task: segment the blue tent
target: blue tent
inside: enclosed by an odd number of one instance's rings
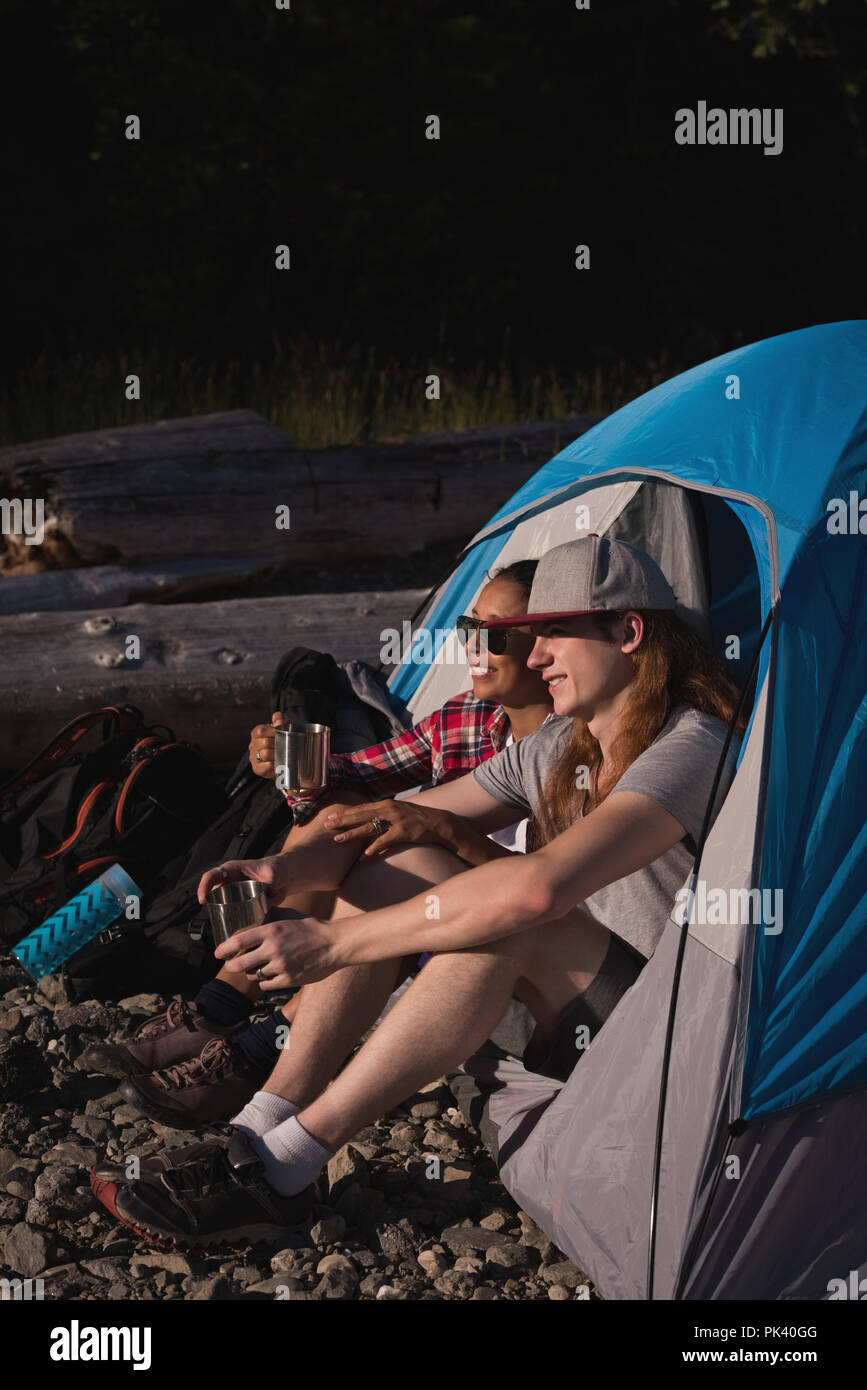
[[[630,539],[655,555],[689,613],[708,624],[714,642],[745,675],[763,632],[750,724],[732,790],[706,844],[698,872],[731,891],[782,893],[782,923],[669,924],[655,955],[563,1088],[542,1078],[552,1096],[540,1119],[503,1167],[504,1179],[523,1203],[613,1297],[646,1297],[646,1163],[662,1053],[652,1047],[681,943],[680,991],[664,1127],[656,1297],[820,1297],[855,1229],[864,1259],[864,1217],[854,1218],[843,1189],[811,1244],[799,1233],[771,1236],[753,1206],[760,1191],[772,1202],[783,1173],[791,1181],[789,1146],[813,1138],[822,1151],[833,1132],[863,1144],[867,1135],[867,833],[861,808],[867,777],[867,702],[857,625],[867,623],[867,321],[848,321],[795,331],[726,353],[653,389],[589,430],[544,465],[471,542],[450,579],[434,594],[423,619],[440,648],[459,613],[469,610],[491,567],[581,534],[588,506],[593,530]],[[610,1144],[617,1118],[593,1088],[605,1068],[610,1082],[640,1058],[641,1084],[631,1072],[632,1109],[623,1111],[624,1140],[638,1149],[635,1205],[623,1212],[620,1185],[588,1151],[588,1132]],[[461,668],[447,662],[426,668],[408,659],[392,676],[392,691],[417,715],[460,688]],[[517,1070],[493,1102],[503,1134],[514,1132],[536,1082]],[[702,1055],[717,1091],[698,1100],[690,1063]],[[720,1164],[734,1155],[751,1182],[720,1183]],[[629,1229],[619,1242],[611,1235],[612,1201]],[[804,1272],[799,1282],[783,1264],[787,1249]],[[749,1229],[762,1230],[765,1249],[759,1257]],[[813,1171],[803,1153],[798,1173]]]

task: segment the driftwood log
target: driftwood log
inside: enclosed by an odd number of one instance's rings
[[[204,583],[229,571],[237,579],[265,570],[290,573],[299,566],[337,566],[358,557],[411,555],[437,543],[464,544],[545,460],[596,422],[591,416],[451,432],[363,446],[310,450],[295,449],[281,430],[250,410],[238,410],[184,419],[98,431],[0,449],[0,497],[44,502],[45,534],[41,544],[27,544],[24,535],[0,534],[0,576],[12,576],[101,565],[128,573],[126,596],[135,596],[140,566],[143,589],[153,588],[153,573],[162,573],[161,598],[200,567]],[[27,600],[22,590],[21,600],[7,594],[3,612]],[[73,602],[86,583],[66,588]]]
[[[268,696],[271,676],[280,656],[295,644],[329,651],[338,660],[360,658],[378,664],[384,628],[401,629],[427,591],[411,590],[386,593],[325,594],[157,606],[142,604],[93,612],[26,613],[0,618],[0,711],[0,766],[10,771],[29,759],[64,724],[80,712],[107,704],[130,703],[140,707],[149,721],[170,724],[177,736],[198,743],[217,761],[240,756],[253,724],[269,720]]]

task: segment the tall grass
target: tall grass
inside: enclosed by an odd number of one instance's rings
[[[559,373],[554,366],[531,371],[518,380],[505,361],[458,371],[450,361],[378,361],[375,349],[297,339],[285,349],[275,338],[273,355],[266,364],[232,361],[221,367],[191,359],[176,360],[168,351],[119,352],[116,357],[80,353],[61,359],[40,354],[0,396],[0,441],[4,444],[38,440],[85,431],[190,416],[243,407],[253,409],[285,430],[298,447],[321,448],[459,428],[512,423],[524,419],[560,419],[574,413],[607,413],[673,374],[665,356],[637,371],[622,360],[606,371]],[[141,380],[141,401],[126,399],[127,377],[135,373]],[[440,400],[426,398],[426,377],[439,376]]]

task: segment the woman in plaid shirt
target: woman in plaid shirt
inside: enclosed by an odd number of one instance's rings
[[[464,775],[512,742],[537,729],[551,713],[551,701],[543,682],[525,664],[533,642],[528,633],[514,632],[503,651],[481,653],[471,625],[495,617],[516,616],[525,612],[536,564],[533,560],[516,562],[495,572],[469,615],[459,621],[459,632],[469,643],[468,657],[473,688],[456,696],[412,728],[383,743],[353,753],[330,756],[327,790],[292,802],[295,827],[306,824],[327,800],[356,800],[376,803],[365,807],[371,818],[387,816],[389,824],[384,834],[373,836],[367,852],[380,853],[398,843],[443,843],[454,849],[454,839],[433,816],[422,816],[420,809],[381,799],[422,786],[437,785]],[[251,734],[249,761],[257,775],[274,778],[275,734],[285,717],[275,712],[270,725],[256,725]],[[306,894],[304,900],[290,905],[308,913],[313,909]],[[475,853],[471,862],[481,862]]]
[[[363,802],[362,826],[370,841],[361,859],[378,856],[398,845],[436,844],[446,846],[467,864],[476,865],[524,846],[515,826],[486,837],[456,815],[403,801],[377,800],[425,784],[437,785],[463,776],[513,742],[536,730],[551,715],[552,703],[540,674],[525,666],[534,640],[528,633],[510,628],[506,641],[492,639],[496,652],[482,651],[476,630],[483,621],[497,617],[516,617],[526,612],[536,561],[518,561],[494,573],[471,612],[457,625],[467,643],[472,689],[457,695],[413,728],[369,749],[330,758],[328,789],[293,805],[294,826],[286,840],[294,846],[322,832],[306,824],[324,804],[342,802],[344,813]],[[103,1063],[128,1074],[123,1084],[125,1099],[153,1118],[183,1128],[220,1119],[244,1103],[273,1065],[275,1040],[295,1014],[296,1000],[248,1027],[243,1025],[262,996],[257,980],[229,972],[226,965],[191,1001],[148,1020],[128,1044],[110,1046],[111,1059],[91,1057],[93,1069],[103,1070]],[[256,773],[272,779],[277,714],[270,725],[258,725],[251,734],[250,761]],[[284,907],[325,920],[332,915],[335,893],[304,893],[285,900]],[[365,876],[365,890],[377,897],[377,875],[370,869]],[[371,823],[376,816],[383,828],[376,834]]]

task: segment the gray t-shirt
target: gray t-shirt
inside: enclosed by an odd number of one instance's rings
[[[687,835],[674,847],[647,866],[597,891],[579,905],[647,957],[653,954],[674,905],[676,895],[689,876],[726,733],[725,724],[686,705],[677,705],[652,745],[634,761],[608,794],[632,790],[654,800],[684,825]],[[566,750],[572,719],[557,717],[474,769],[473,775],[485,791],[500,803],[536,814],[547,775]],[[732,782],[740,740],[734,737],[713,809],[715,818]]]

